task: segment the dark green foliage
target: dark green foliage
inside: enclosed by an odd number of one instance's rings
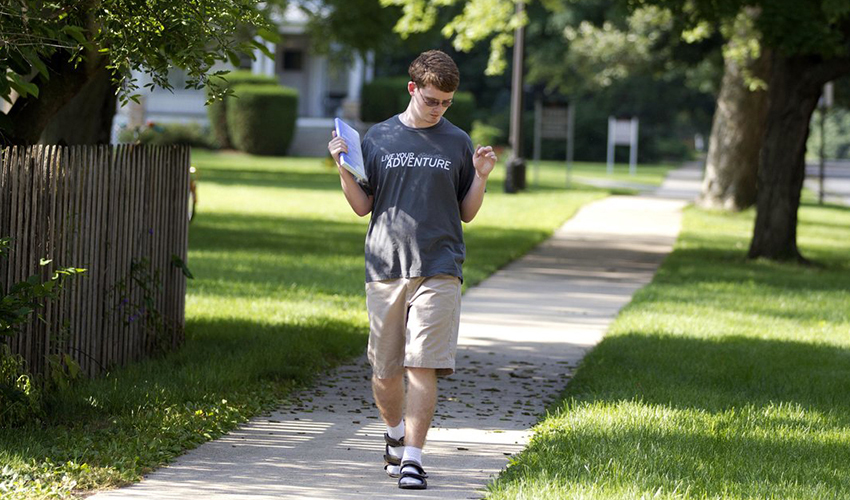
[[[474,95],[470,92],[464,91],[456,91],[453,97],[453,104],[446,112],[444,116],[452,123],[468,133],[472,131],[473,122],[476,109],[476,104]]]
[[[252,154],[281,156],[285,154],[294,135],[298,108],[298,91],[288,87],[252,84],[244,84],[233,87],[234,93],[227,106],[228,133],[237,149]]]
[[[41,416],[43,412],[40,392],[26,369],[26,365],[21,356],[12,354],[8,346],[0,343],[0,428],[18,426]]]
[[[824,126],[826,139],[824,146],[825,159],[850,159],[850,110],[842,107],[835,107],[827,112]],[[807,143],[807,156],[810,160],[820,158],[822,137],[821,130],[821,116],[822,110],[817,110],[812,117],[810,127],[810,133]]]
[[[470,136],[474,145],[491,146],[500,146],[505,144],[506,133],[502,130],[495,126],[487,124],[481,121],[477,120],[473,122]]]
[[[410,79],[406,76],[401,77],[387,77],[377,78],[363,86],[361,102],[361,120],[365,122],[381,122],[403,111],[409,104],[410,96],[407,91],[407,83]]]
[[[52,277],[44,282],[38,274],[30,276],[27,280],[18,283],[12,284],[7,293],[0,294],[0,335],[10,336],[19,332],[22,325],[30,320],[31,315],[35,314],[39,320],[44,320],[39,311],[45,306],[45,300],[52,300],[58,298],[65,280],[85,273],[86,269],[68,268],[54,269]],[[3,237],[0,241],[0,258],[5,258],[11,242],[11,238]],[[48,266],[52,261],[41,259],[40,266]],[[0,291],[5,289],[4,283],[0,283]]]
[[[45,306],[47,301],[58,299],[67,278],[74,278],[84,273],[86,269],[68,268],[61,268],[53,271],[52,277],[44,282],[38,274],[30,276],[27,280],[12,284],[6,293],[4,284],[0,282],[0,336],[12,336],[20,333],[23,326],[35,318],[40,321],[44,321],[41,311]],[[21,356],[14,354],[4,342],[0,340],[0,427],[17,426],[40,416],[42,412],[40,390],[27,370],[25,361]],[[64,383],[79,375],[79,365],[67,354],[58,353],[47,356],[50,371],[49,376],[45,381],[46,385]],[[0,240],[0,259],[6,258],[12,239],[3,236]],[[41,266],[48,266],[52,261],[42,259]]]
[[[206,88],[208,97],[214,91],[225,91],[239,84],[278,85],[277,80],[272,76],[254,74],[246,70],[240,70],[210,80]],[[215,144],[221,148],[232,148],[233,144],[228,134],[227,119],[227,105],[229,98],[225,96],[223,100],[211,102],[207,108],[207,112]]]

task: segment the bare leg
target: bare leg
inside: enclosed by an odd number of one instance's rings
[[[401,422],[403,414],[404,394],[403,372],[394,377],[383,379],[373,377],[372,382],[373,392],[375,400],[382,418],[386,424],[391,427],[395,427]]]
[[[407,368],[408,381],[407,398],[407,407],[405,423],[406,434],[405,445],[423,449],[427,434],[430,427],[436,404],[436,394],[437,382],[435,369],[421,368]]]

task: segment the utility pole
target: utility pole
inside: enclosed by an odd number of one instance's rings
[[[819,190],[818,201],[821,206],[824,202],[825,161],[825,119],[828,108],[832,106],[833,98],[833,85],[831,81],[824,85],[822,96],[819,102],[820,126],[820,136],[821,134],[820,149],[819,180]]]
[[[511,98],[511,114],[509,140],[512,151],[511,157],[506,165],[505,192],[511,194],[526,188],[526,164],[522,156],[522,127],[524,48],[524,24],[515,29]],[[524,12],[524,0],[517,0],[516,5],[516,17],[520,19]]]

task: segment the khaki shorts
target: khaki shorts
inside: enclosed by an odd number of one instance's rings
[[[368,357],[377,378],[390,378],[402,373],[405,367],[436,369],[437,376],[446,376],[454,373],[460,311],[461,284],[459,278],[449,275],[370,282],[366,284],[367,306],[370,324],[370,335],[368,345]]]

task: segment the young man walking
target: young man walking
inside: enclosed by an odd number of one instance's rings
[[[370,324],[368,357],[373,370],[372,386],[375,400],[387,428],[384,460],[387,473],[404,489],[426,489],[427,475],[423,468],[422,452],[436,405],[437,378],[454,372],[459,320],[462,270],[465,253],[461,222],[471,222],[482,205],[487,179],[494,167],[497,157],[490,146],[474,148],[468,135],[443,117],[459,84],[459,71],[453,60],[443,52],[434,50],[422,53],[410,66],[407,90],[411,97],[406,111],[370,128],[361,144],[368,179],[358,183],[353,175],[339,165],[339,153],[348,151],[345,142],[335,135],[327,146],[338,166],[343,193],[354,212],[361,216],[372,213],[365,244],[367,306]]]

